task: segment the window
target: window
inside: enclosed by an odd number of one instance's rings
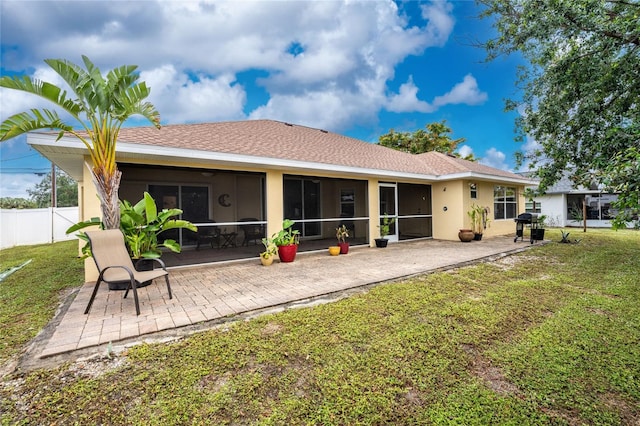
[[[355,193],[353,189],[341,189],[340,196],[340,217],[355,217]]]
[[[512,187],[494,186],[494,220],[509,219],[515,218],[517,214],[516,188]]]
[[[477,184],[475,183],[471,183],[469,184],[470,188],[470,198],[473,199],[477,199]]]
[[[527,201],[525,204],[525,212],[530,213],[535,213],[540,214],[541,212],[541,203],[539,202],[531,201]]]

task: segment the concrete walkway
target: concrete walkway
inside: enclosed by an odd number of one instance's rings
[[[465,243],[434,240],[425,240],[392,244],[386,248],[352,247],[348,255],[330,256],[325,252],[299,253],[294,263],[279,263],[277,259],[270,267],[263,267],[258,259],[240,262],[170,269],[170,276],[174,299],[169,299],[163,279],[139,290],[141,315],[136,316],[132,293],[124,300],[122,291],[110,291],[103,284],[94,301],[91,312],[87,315],[83,313],[95,283],[86,283],[60,310],[56,317],[34,342],[29,351],[33,362],[58,359],[68,359],[70,354],[85,356],[92,353],[106,353],[108,345],[127,345],[142,341],[176,337],[232,320],[323,300],[334,300],[357,291],[364,291],[372,285],[418,274],[461,266],[478,261],[489,260],[529,248],[529,241],[514,243],[513,237],[490,237],[478,242]]]

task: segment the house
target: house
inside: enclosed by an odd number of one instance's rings
[[[611,203],[617,200],[617,194],[604,192],[594,183],[590,187],[576,186],[566,174],[554,185],[548,188],[544,196],[537,196],[531,201],[527,200],[526,207],[527,211],[539,213],[547,217],[546,222],[548,226],[567,227],[582,227],[584,223],[584,213],[586,209],[586,227],[611,227],[611,220],[617,215],[618,211],[612,207]],[[532,209],[535,201],[535,211]],[[583,201],[585,205],[583,211]]]
[[[117,149],[117,163],[123,174],[119,198],[136,202],[147,190],[161,207],[179,207],[184,211],[183,217],[203,227],[216,225],[231,240],[222,242],[238,246],[243,238],[239,226],[247,222],[265,226],[267,236],[279,231],[283,218],[294,219],[301,234],[301,250],[305,250],[305,243],[335,237],[335,228],[344,222],[352,231],[351,244],[374,245],[381,217],[386,214],[396,219],[389,238],[391,242],[423,238],[456,240],[459,228],[470,228],[467,212],[472,204],[489,207],[491,223],[484,235],[502,235],[514,232],[514,218],[524,210],[524,187],[530,180],[519,175],[435,152],[413,155],[323,130],[271,120],[168,125],[159,130],[152,127],[122,128]],[[29,133],[27,142],[79,182],[79,201],[81,221],[100,215],[99,204],[87,164],[90,160],[83,145],[74,137],[65,137],[58,141],[53,133]],[[190,231],[175,234],[187,251],[198,243]]]

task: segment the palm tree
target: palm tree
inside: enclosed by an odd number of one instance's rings
[[[77,99],[70,99],[66,91],[53,84],[24,76],[4,76],[0,78],[0,86],[25,92],[40,96],[50,101],[73,117],[80,125],[82,129],[75,129],[61,119],[55,110],[43,109],[35,109],[13,115],[0,124],[0,142],[4,141],[34,130],[43,129],[60,130],[57,140],[69,133],[81,140],[88,150],[92,161],[92,175],[100,199],[104,225],[108,229],[119,229],[120,216],[118,192],[121,176],[115,160],[116,144],[121,127],[128,118],[134,115],[140,115],[146,118],[159,129],[160,125],[160,115],[152,104],[143,100],[148,97],[150,90],[144,82],[138,82],[139,75],[134,73],[138,66],[126,65],[115,68],[108,72],[105,79],[98,68],[86,56],[82,56],[86,70],[70,61],[59,59],[48,59],[44,61],[68,84]]]

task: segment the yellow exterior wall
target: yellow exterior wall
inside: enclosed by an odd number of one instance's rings
[[[458,240],[458,231],[463,228],[470,228],[471,224],[467,212],[473,204],[489,207],[490,226],[484,230],[486,236],[513,234],[515,230],[514,219],[494,220],[493,190],[496,183],[461,179],[452,181],[431,183],[418,181],[413,183],[431,186],[433,225],[433,239]],[[258,169],[257,167],[250,170],[254,172],[265,173],[265,206],[267,226],[266,232],[269,236],[279,231],[284,217],[284,171]],[[379,178],[368,178],[367,183],[366,197],[357,197],[356,216],[363,216],[366,207],[370,218],[368,228],[370,246],[375,246],[374,239],[379,237]],[[101,216],[100,205],[89,168],[84,166],[83,181],[79,183],[79,203],[80,221]],[[248,177],[237,181],[229,181],[229,187],[219,187],[211,195],[212,200],[217,199],[219,193],[227,192],[236,194],[244,192],[242,188],[250,188],[260,183],[260,179]],[[86,259],[85,264],[85,281],[94,281],[98,274],[92,259]],[[523,195],[524,187],[520,185],[508,185],[516,187],[518,196],[518,213],[524,212],[525,200]],[[215,212],[216,222],[231,221],[238,214],[227,217],[223,212]],[[336,179],[343,178],[353,180],[354,176],[339,176],[328,173],[319,173],[314,176]],[[469,183],[477,183],[478,199],[471,199]],[[255,215],[236,201],[233,203],[242,215]],[[197,167],[197,164],[186,164],[162,163],[158,165],[174,166]],[[327,206],[337,210],[339,201],[332,200]],[[241,168],[222,168],[226,170],[249,171]],[[87,156],[84,161],[89,164],[91,160]],[[335,182],[336,189],[342,184]],[[132,189],[140,190],[141,186]]]
[[[270,236],[280,230],[284,216],[284,184],[283,173],[280,171],[267,171],[266,176],[265,190],[266,194],[266,216],[267,224],[266,235]]]
[[[465,204],[463,202],[463,181],[451,181],[447,182],[441,182],[432,184],[433,215],[433,239],[457,240],[460,228],[469,228],[466,218]]]
[[[83,195],[79,201],[79,221],[83,221],[88,220],[94,217],[102,217],[102,213],[100,207],[100,203],[90,169],[92,164],[89,157],[85,157],[85,163],[83,168],[82,193]],[[99,275],[93,259],[90,257],[85,260],[85,282],[95,281]],[[79,239],[79,247],[84,246],[85,242]],[[91,230],[89,228],[84,230]]]
[[[375,239],[379,238],[380,234],[378,226],[379,224],[380,209],[379,196],[379,179],[368,179],[368,208],[370,220],[369,221],[369,233],[370,247],[375,247]]]

